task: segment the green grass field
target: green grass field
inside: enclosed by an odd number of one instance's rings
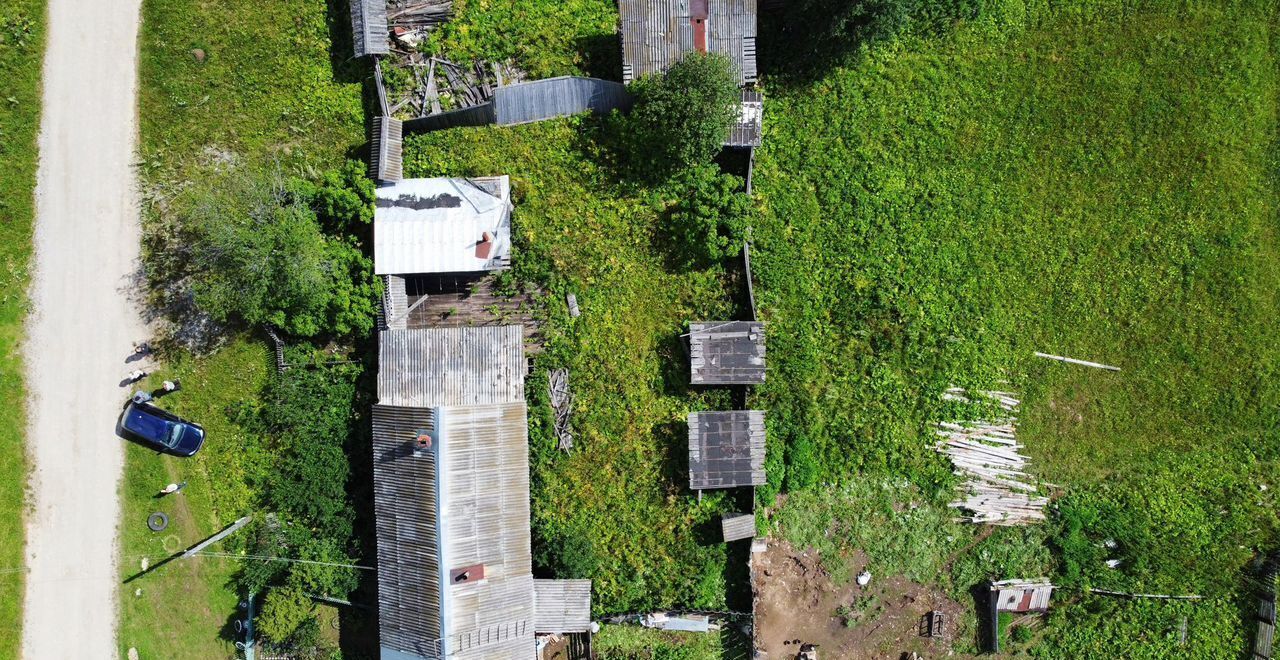
[[[1270,5],[1165,9],[1159,3],[1113,10],[1102,5],[1085,11],[1039,9],[957,25],[941,37],[905,37],[877,44],[808,85],[771,79],[766,136],[755,181],[766,218],[756,230],[761,298],[771,322],[772,374],[762,398],[773,414],[772,443],[789,454],[789,476],[803,492],[809,482],[906,478],[936,507],[950,496],[944,467],[930,449],[928,424],[940,418],[939,394],[947,385],[989,385],[1004,378],[1025,395],[1020,432],[1044,480],[1064,486],[1058,515],[1045,531],[1067,585],[1213,594],[1191,620],[1192,646],[1173,649],[1166,634],[1182,612],[1154,603],[1114,604],[1087,598],[1057,613],[1039,651],[1046,657],[1219,657],[1240,654],[1244,640],[1239,599],[1250,557],[1276,543],[1274,498],[1260,489],[1276,479],[1277,313],[1276,205],[1277,15]],[[1010,558],[1008,566],[968,566],[953,587],[1045,563],[1011,551],[1029,543],[1018,534],[998,534],[986,550]],[[1118,374],[1036,360],[1036,350],[1097,360],[1124,367]],[[1118,539],[1125,566],[1110,572],[1092,549],[1105,538]],[[831,523],[811,520],[791,530],[802,537]],[[900,543],[921,546],[920,529],[903,529]],[[794,459],[816,454],[816,471],[797,470]],[[919,565],[919,558],[903,557],[895,572]]]
[[[253,493],[250,477],[263,465],[264,440],[242,430],[230,417],[238,405],[252,404],[265,384],[272,358],[261,343],[237,341],[208,359],[184,358],[150,379],[152,387],[164,378],[181,380],[182,390],[163,398],[162,405],[180,415],[200,421],[210,439],[200,453],[189,459],[167,457],[130,443],[126,451],[127,474],[123,485],[121,625],[119,639],[122,658],[129,648],[137,648],[140,658],[181,658],[200,659],[233,657],[235,652],[230,628],[242,596],[229,588],[230,577],[240,568],[239,561],[197,557],[159,565],[164,560],[209,536],[252,510]],[[146,526],[147,517],[156,510],[170,516],[169,528],[158,534]],[[186,481],[187,485],[179,494],[156,498],[157,492],[167,484]],[[144,573],[141,564],[144,557],[153,569]],[[226,545],[210,549],[225,552]]]
[[[0,538],[5,540],[0,546],[0,658],[17,658],[20,640],[24,580],[23,551],[27,460],[25,446],[24,372],[20,352],[28,304],[27,289],[30,264],[40,105],[40,76],[45,30],[45,3],[35,0],[15,0],[0,7],[0,159],[5,163],[0,169],[0,396],[11,402],[7,414],[0,416]]]

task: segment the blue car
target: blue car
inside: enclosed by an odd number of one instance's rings
[[[197,453],[202,446],[205,438],[204,429],[197,424],[182,419],[149,403],[131,400],[124,408],[117,425],[117,435],[160,452],[182,457],[189,457]]]

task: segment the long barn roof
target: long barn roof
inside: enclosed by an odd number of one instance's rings
[[[492,328],[466,327],[384,331],[380,338],[379,404],[373,410],[374,493],[378,543],[380,634],[383,660],[445,657],[466,660],[527,660],[534,657],[535,598],[531,564],[527,412],[523,397],[524,361],[520,326]]]

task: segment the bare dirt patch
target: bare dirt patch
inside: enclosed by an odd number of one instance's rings
[[[897,658],[914,651],[926,657],[950,656],[956,635],[968,633],[957,628],[964,619],[965,607],[941,593],[900,577],[873,576],[869,585],[863,588],[852,582],[846,585],[834,584],[815,550],[797,551],[784,541],[770,539],[768,549],[756,555],[755,587],[759,595],[757,619],[761,649],[770,660],[794,658],[803,644],[816,644],[821,658]],[[946,624],[942,638],[929,638],[921,635],[921,620],[931,609],[943,612]],[[855,575],[863,570],[867,559],[859,554],[849,560]]]

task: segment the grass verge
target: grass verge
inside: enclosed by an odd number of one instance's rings
[[[0,535],[6,541],[0,545],[0,658],[16,658],[19,654],[24,583],[24,553],[27,461],[25,443],[24,373],[21,353],[24,323],[28,307],[27,290],[31,256],[40,108],[40,78],[45,32],[45,3],[39,0],[15,0],[0,7],[0,158],[5,164],[0,169],[0,396],[11,403],[8,414],[0,416]]]

